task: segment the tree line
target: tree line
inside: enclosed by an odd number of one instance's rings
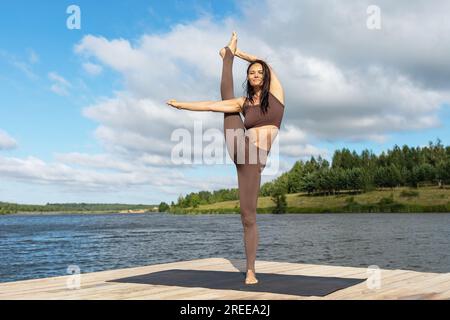
[[[158,205],[141,205],[125,204],[83,203],[48,203],[45,205],[40,205],[18,204],[14,203],[0,202],[0,214],[4,214],[20,212],[83,212],[100,211],[102,212],[107,211],[116,212],[122,210],[152,209]]]
[[[335,150],[330,163],[319,155],[316,159],[313,155],[308,161],[298,160],[290,170],[284,173],[276,179],[261,185],[260,196],[271,196],[278,206],[280,201],[285,203],[284,194],[305,192],[310,195],[326,195],[344,192],[355,192],[359,193],[366,192],[380,188],[392,188],[404,186],[415,188],[427,185],[435,185],[442,188],[450,183],[450,146],[443,146],[439,138],[435,143],[430,141],[426,147],[411,147],[404,145],[400,148],[397,144],[391,149],[383,152],[378,156],[366,149],[359,154],[346,148]],[[239,200],[238,188],[210,191],[193,192],[184,196],[180,195],[176,203],[172,201],[171,206],[180,208],[195,207],[202,205],[231,200]],[[167,209],[169,205],[161,202],[160,208]]]

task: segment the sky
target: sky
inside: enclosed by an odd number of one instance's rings
[[[174,161],[174,151],[180,141],[172,138],[184,134],[201,144],[194,145],[193,154],[205,156],[207,144],[225,153],[223,137],[223,113],[178,110],[165,104],[166,100],[195,101],[220,100],[221,61],[218,51],[228,43],[232,30],[238,33],[238,47],[267,61],[277,73],[285,91],[285,111],[281,128],[267,168],[263,173],[262,183],[275,179],[298,161],[320,156],[330,161],[335,150],[346,148],[359,152],[367,148],[378,155],[396,145],[423,146],[440,139],[444,145],[449,145],[450,129],[450,40],[450,4],[447,0],[427,1],[377,1],[375,8],[372,1],[318,1],[308,0],[234,1],[230,0],[150,1],[52,1],[1,0],[0,10],[0,201],[33,204],[75,202],[149,204],[176,201],[178,196],[198,191],[237,187],[236,169],[231,162],[209,163],[205,161],[184,164]],[[247,63],[236,57],[233,70],[236,95],[242,95]],[[71,5],[78,6],[79,16],[69,9]],[[209,131],[213,142],[207,141]]]

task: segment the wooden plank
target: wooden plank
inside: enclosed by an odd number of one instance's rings
[[[410,271],[406,270],[390,270],[380,269],[381,275],[381,289],[375,289],[377,288],[372,289],[367,287],[367,281],[364,282],[351,287],[352,288],[347,288],[331,294],[327,296],[327,299],[340,299],[361,299],[369,294],[382,289],[393,285],[397,285],[397,283],[402,281],[405,279],[415,277],[416,275]]]
[[[435,287],[438,292],[433,299],[450,299],[450,282],[449,280],[445,280],[440,284]],[[450,273],[445,273],[448,275],[450,275]]]
[[[134,273],[138,274],[147,272],[164,270],[169,267],[173,268],[176,267],[184,267],[188,268],[197,265],[203,265],[206,263],[226,263],[223,258],[209,258],[207,259],[201,259],[188,261],[174,262],[146,266],[109,270],[99,271],[88,273],[81,273],[82,277],[88,279],[94,277],[100,279],[105,279],[126,273]],[[38,287],[46,283],[52,284],[56,281],[65,281],[72,276],[69,275],[60,276],[26,280],[11,282],[0,283],[0,288],[6,290],[13,289],[17,287],[24,286],[29,287],[35,285]]]
[[[442,284],[443,281],[450,281],[450,276],[447,274],[420,274],[403,282],[398,286],[394,288],[388,290],[384,290],[378,293],[367,296],[371,299],[409,299],[408,296],[412,299],[418,299],[422,295],[434,294],[437,285]]]
[[[42,279],[35,279],[42,282],[32,280],[33,285],[30,289],[29,285],[29,281],[22,281],[11,287],[17,287],[12,290],[10,285],[0,285],[0,299],[7,298],[13,298],[17,296],[21,296],[41,294],[66,293],[74,292],[74,290],[86,290],[90,288],[95,288],[99,285],[103,285],[105,281],[120,277],[134,276],[171,269],[194,269],[212,266],[218,266],[225,265],[228,261],[224,262],[223,259],[200,259],[202,260],[177,262],[166,264],[116,270],[112,270],[82,274],[80,289],[68,289],[66,286],[66,281],[70,276],[66,276]]]
[[[450,289],[446,290],[445,290],[436,294],[433,298],[434,299],[441,299],[450,300]]]
[[[370,292],[365,295],[364,299],[392,299],[391,297],[395,298],[399,298],[402,296],[407,295],[412,293],[411,288],[413,284],[418,283],[422,283],[436,276],[435,275],[426,273],[411,272],[412,277],[409,277],[400,281],[396,281],[395,283],[390,283],[386,285],[382,285],[382,289]],[[392,297],[392,293],[396,293],[398,294]]]
[[[142,275],[172,269],[197,270],[233,271],[246,272],[238,269],[240,266],[233,265],[232,261],[222,258],[210,258],[166,263],[155,265],[103,271],[81,274],[81,289],[66,289],[66,280],[72,277],[71,275],[4,283],[0,283],[0,299],[94,299],[131,299],[135,300],[146,299],[192,299],[196,300],[227,299],[253,299],[257,300],[276,299],[290,300],[295,299],[301,300],[318,299],[450,299],[450,274],[424,273],[406,270],[390,270],[380,269],[381,275],[381,289],[369,289],[366,281],[347,288],[343,288],[324,297],[291,295],[268,292],[245,291],[222,289],[211,289],[199,283],[199,287],[192,287],[157,285],[153,285],[142,283],[131,283],[107,282],[117,279]],[[352,278],[367,279],[367,268],[357,268],[340,266],[307,264],[269,261],[256,261],[256,273],[267,273],[283,275],[298,275],[320,277]],[[241,260],[244,267],[245,260]]]

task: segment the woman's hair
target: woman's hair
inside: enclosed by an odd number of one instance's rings
[[[250,63],[247,69],[246,75],[248,76],[251,66],[258,63],[262,65],[263,71],[263,82],[261,90],[260,103],[261,108],[264,114],[266,113],[269,105],[269,91],[270,87],[271,75],[270,69],[266,62],[258,59]],[[255,91],[248,78],[244,81],[243,85],[246,95],[247,101],[251,101],[251,103],[254,103],[253,98]]]

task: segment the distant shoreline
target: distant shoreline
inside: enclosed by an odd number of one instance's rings
[[[303,193],[286,194],[286,205],[278,212],[295,214],[342,213],[450,213],[450,188],[424,187],[412,190],[403,187],[392,189],[382,189],[356,194],[310,195]],[[29,211],[23,210],[11,213],[4,213],[0,215],[61,215],[80,214],[84,215],[95,214],[126,214],[131,215],[136,214],[163,213],[188,215],[207,214],[240,214],[240,200],[231,200],[209,204],[202,204],[197,207],[183,207],[171,206],[162,212],[157,211],[157,206],[131,209],[121,208],[109,208],[105,210],[98,210],[86,208],[82,210],[69,210],[78,208],[71,207],[60,211],[58,207],[48,211]],[[258,198],[257,214],[277,212],[274,201],[270,196]],[[19,209],[29,209],[25,207]],[[44,209],[40,207],[35,209]]]
[[[59,212],[53,211],[22,211],[24,212],[19,212],[13,213],[3,214],[4,216],[8,215],[60,215],[81,214],[85,215],[94,214],[119,214],[138,215],[156,213],[158,212],[153,212],[149,211],[140,213],[120,212],[116,211],[72,211],[68,212],[60,211]]]

